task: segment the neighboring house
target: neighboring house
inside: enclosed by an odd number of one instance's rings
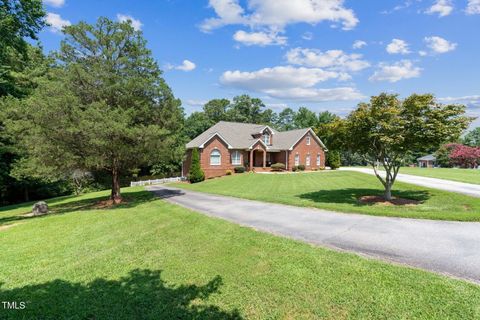
[[[419,167],[424,168],[431,168],[435,166],[436,164],[436,157],[432,154],[418,158],[417,160],[418,164]]]
[[[316,135],[311,128],[300,129],[281,132],[264,125],[220,121],[185,145],[188,151],[182,169],[184,175],[188,174],[191,163],[191,153],[193,148],[199,149],[201,167],[205,173],[206,178],[225,175],[228,169],[233,171],[235,167],[242,166],[251,171],[270,171],[271,164],[278,163],[286,164],[286,170],[292,170],[293,166],[304,165],[307,171],[325,166],[325,154],[327,150],[324,144]]]

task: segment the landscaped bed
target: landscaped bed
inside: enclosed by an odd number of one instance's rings
[[[32,208],[28,205],[0,209],[0,225],[17,223],[0,232],[0,301],[26,302],[24,310],[0,310],[0,318],[85,319],[263,319],[270,318],[293,319],[364,319],[368,318],[411,319],[471,319],[480,317],[480,286],[418,270],[389,264],[329,250],[259,232],[217,219],[210,218],[154,198],[140,188],[133,188],[124,193],[128,203],[99,210],[97,205],[109,192],[94,193],[79,197],[71,197],[50,201],[52,214],[28,219],[21,216]]]
[[[283,175],[277,174],[244,174],[208,180],[204,182],[195,184],[172,184],[176,186],[192,190],[284,204],[313,207],[349,213],[359,213],[372,215],[445,220],[474,221],[480,221],[480,199],[459,194],[426,188],[400,182],[396,182],[393,189],[393,196],[401,199],[398,205],[391,205],[376,201],[363,201],[369,197],[382,196],[384,190],[378,179],[374,176],[356,172],[342,171],[330,171],[332,172],[303,173]]]

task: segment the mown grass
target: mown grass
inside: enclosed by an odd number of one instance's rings
[[[427,177],[443,179],[474,184],[480,184],[480,170],[470,169],[446,168],[423,168],[413,167],[415,168],[407,167],[402,167],[398,173],[408,174]]]
[[[319,319],[472,319],[480,317],[480,286],[418,270],[366,259],[352,254],[341,253],[255,231],[222,220],[210,218],[152,197],[150,193],[134,187],[124,193],[129,202],[111,209],[96,209],[95,203],[108,193],[95,193],[51,202],[52,214],[44,217],[16,220],[17,224],[0,232],[0,301],[23,301],[27,303],[24,310],[0,310],[0,319]],[[31,209],[30,205],[2,211],[2,218],[14,218]]]
[[[358,201],[363,196],[383,194],[383,187],[375,176],[349,171],[340,171],[332,172],[326,171],[314,173],[282,174],[241,174],[208,180],[201,183],[193,184],[179,183],[174,186],[192,190],[263,201],[300,206],[314,207],[348,213],[358,213],[371,215],[446,220],[471,221],[480,221],[480,199],[459,194],[421,187],[399,182],[394,183],[393,196],[421,201],[418,205],[390,206],[383,204],[368,204]]]

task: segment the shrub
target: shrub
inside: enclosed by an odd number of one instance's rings
[[[271,165],[271,170],[274,171],[281,171],[285,170],[285,164],[281,163],[275,163]]]
[[[245,167],[241,166],[237,166],[239,167],[235,167],[234,170],[235,173],[244,173],[246,171]]]
[[[298,171],[298,167],[297,166],[293,166],[292,169],[293,173],[294,172]]]
[[[304,171],[305,169],[305,165],[304,165],[301,164],[297,166],[297,169],[300,171]]]
[[[197,148],[196,148],[192,150],[191,163],[190,170],[188,175],[188,179],[191,183],[195,183],[200,182],[205,180],[205,175],[203,171],[200,166],[199,154]]]
[[[327,160],[329,165],[332,170],[335,170],[339,168],[341,164],[341,160],[340,153],[337,151],[331,151],[329,152],[328,153]]]
[[[321,171],[326,169],[326,168],[322,166],[322,167],[319,168],[320,171],[321,169]]]
[[[226,175],[232,175],[232,171],[230,170],[226,170]]]

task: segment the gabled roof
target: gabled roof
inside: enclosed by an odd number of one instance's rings
[[[258,135],[268,128],[274,136],[272,140],[273,144],[271,146],[267,146],[267,149],[274,150],[291,150],[296,143],[308,132],[326,149],[324,145],[321,141],[310,128],[299,129],[281,132],[267,126],[263,125],[243,123],[221,121],[216,124],[195,138],[186,145],[187,148],[203,148],[206,143],[216,136],[217,136],[227,144],[230,149],[248,149],[258,141],[259,141]]]
[[[418,158],[417,161],[436,161],[436,157],[432,154],[429,154],[431,155],[428,155]]]

